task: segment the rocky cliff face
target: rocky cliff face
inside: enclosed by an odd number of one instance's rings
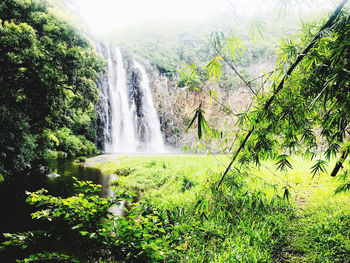
[[[106,131],[110,130],[110,114],[111,116],[109,101],[110,96],[108,86],[108,76],[107,72],[100,74],[97,84],[97,88],[98,88],[100,92],[99,96],[99,100],[95,106],[96,111],[99,113],[96,121],[94,125],[96,132],[96,144],[99,150],[105,150],[105,145],[106,141],[111,141],[110,134]],[[98,53],[105,58],[107,57],[107,50],[105,45],[101,43],[97,43],[96,48]]]
[[[161,124],[161,129],[164,135],[167,144],[180,148],[185,145],[190,145],[198,142],[196,124],[186,133],[186,129],[194,116],[194,111],[200,106],[205,112],[205,117],[210,127],[215,128],[221,131],[233,131],[233,127],[236,119],[233,115],[247,109],[252,99],[252,94],[247,88],[243,86],[232,89],[223,88],[217,85],[205,86],[202,91],[197,91],[176,87],[177,79],[169,79],[158,71],[156,67],[144,62],[147,68],[151,84],[155,105],[157,109]],[[216,92],[216,98],[209,96],[209,88]],[[253,69],[257,75],[260,69],[255,65]],[[267,65],[260,65],[261,68]]]

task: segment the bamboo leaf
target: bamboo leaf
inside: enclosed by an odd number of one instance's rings
[[[213,133],[211,129],[205,119],[203,113],[201,116],[201,124],[204,134],[206,137],[206,139],[209,135],[212,136],[213,134]]]
[[[191,127],[198,116],[198,112],[197,109],[193,118],[190,123],[186,129],[186,133],[190,127]]]
[[[340,185],[335,191],[335,194],[337,194],[348,191],[350,190],[350,182],[348,182],[348,183]]]
[[[202,112],[200,111],[198,111],[198,126],[197,124],[198,128],[197,126],[198,132],[198,138],[201,139],[202,139],[202,124],[201,126],[202,120]]]
[[[285,186],[284,189],[283,199],[288,201],[289,203],[290,197],[290,192],[287,186]]]
[[[186,80],[185,86],[188,86],[189,83],[195,79],[198,73],[198,68],[193,64],[185,64],[185,68],[184,66],[180,71],[184,76]]]
[[[288,170],[286,169],[288,168],[292,169],[293,168],[289,160],[288,161],[289,155],[283,154],[278,156],[277,157],[277,161],[275,165],[279,165],[278,166],[276,170],[284,171]]]
[[[214,97],[214,99],[218,100],[218,97],[216,96],[221,95],[219,93],[211,89],[209,89],[209,93],[210,103],[211,106],[212,102],[212,97]]]
[[[226,52],[230,55],[230,56],[234,61],[236,58],[236,51],[241,57],[242,53],[241,50],[243,50],[245,49],[243,43],[242,44],[242,39],[235,35],[231,34],[226,38],[225,47]]]
[[[264,31],[266,31],[264,26],[265,24],[265,23],[261,17],[256,17],[252,22],[249,27],[249,36],[253,39],[251,40],[256,41],[259,37],[262,39],[264,39],[263,34]]]
[[[209,82],[212,78],[215,85],[216,79],[218,79],[219,81],[222,74],[222,66],[220,62],[220,60],[223,60],[223,58],[219,56],[216,56],[212,58],[212,59],[204,68],[204,70],[207,70],[207,75]]]
[[[312,176],[313,179],[317,172],[318,173],[320,174],[320,172],[325,173],[326,169],[327,162],[324,160],[320,159],[316,161],[315,166],[314,164],[311,168],[313,169],[311,171],[313,175]]]

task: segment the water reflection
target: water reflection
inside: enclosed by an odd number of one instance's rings
[[[36,220],[32,220],[30,214],[36,210],[36,208],[25,203],[26,196],[25,191],[32,192],[43,188],[47,189],[50,195],[65,197],[74,195],[73,176],[79,180],[92,181],[93,183],[102,185],[102,189],[99,196],[103,197],[112,196],[113,194],[110,188],[110,182],[111,176],[103,175],[99,169],[89,168],[79,164],[73,164],[73,160],[54,160],[47,163],[52,172],[59,174],[61,176],[54,178],[49,178],[45,176],[34,175],[28,176],[22,176],[23,180],[12,184],[6,183],[0,184],[0,209],[1,213],[0,220],[0,242],[4,241],[2,233],[11,233],[22,232],[32,230],[44,229],[46,225],[45,221]],[[22,258],[27,254],[22,250],[7,250],[3,252],[0,251],[0,262],[14,262],[14,258]],[[111,208],[111,212],[118,214],[118,208]]]
[[[35,191],[44,188],[48,190],[50,195],[65,197],[74,195],[73,176],[80,180],[85,180],[92,181],[93,183],[102,185],[100,196],[105,197],[112,194],[109,184],[111,176],[103,175],[99,169],[89,168],[79,164],[73,164],[72,160],[55,160],[47,162],[47,165],[51,168],[51,172],[59,174],[61,176],[54,178],[49,178],[45,176],[39,176],[33,175],[28,178],[26,178],[22,181],[11,184],[4,183],[0,184],[0,209],[1,213],[0,220],[0,233],[11,232],[9,233],[20,232],[40,228],[39,224],[33,220],[31,220],[30,213],[36,209],[25,203],[26,196],[24,191]]]

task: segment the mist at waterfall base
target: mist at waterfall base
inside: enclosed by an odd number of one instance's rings
[[[110,45],[98,44],[97,49],[100,54],[105,58],[108,64],[106,73],[100,77],[98,84],[100,95],[100,99],[97,107],[97,111],[99,116],[97,133],[98,137],[98,144],[101,150],[106,153],[167,153],[170,151],[165,147],[163,136],[161,132],[159,119],[154,104],[152,95],[150,82],[144,66],[135,60],[131,61],[132,67],[132,71],[128,73],[125,68],[121,49]]]

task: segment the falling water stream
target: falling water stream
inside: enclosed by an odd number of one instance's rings
[[[122,55],[120,49],[121,48],[110,48],[108,54],[108,84],[110,97],[111,115],[111,141],[106,144],[106,150],[109,152],[121,152],[125,153],[136,152],[137,140],[135,136],[135,122],[133,121],[134,111],[129,99],[128,89],[126,82],[126,72],[123,63]],[[116,62],[112,60],[114,54]]]
[[[99,111],[100,119],[104,118],[105,151],[112,153],[161,153],[165,152],[165,148],[159,120],[154,104],[152,95],[150,82],[144,66],[140,63],[134,60],[132,63],[132,70],[138,76],[137,87],[130,87],[130,80],[128,80],[128,74],[125,68],[121,49],[111,46],[105,46],[106,51],[102,53],[99,47],[99,52],[106,57],[108,63],[107,72],[107,77],[102,80],[99,87],[104,100],[104,107],[100,107]],[[137,95],[135,98],[135,89],[137,89]]]
[[[140,71],[141,75],[141,79],[140,88],[143,95],[142,100],[143,98],[143,105],[142,109],[143,121],[141,125],[143,129],[139,128],[138,134],[140,135],[140,131],[143,130],[145,134],[144,151],[154,153],[162,153],[165,151],[164,147],[164,143],[160,128],[160,124],[156,110],[154,105],[153,100],[152,94],[150,88],[150,83],[146,72],[144,67],[138,62],[134,60],[134,67]]]

